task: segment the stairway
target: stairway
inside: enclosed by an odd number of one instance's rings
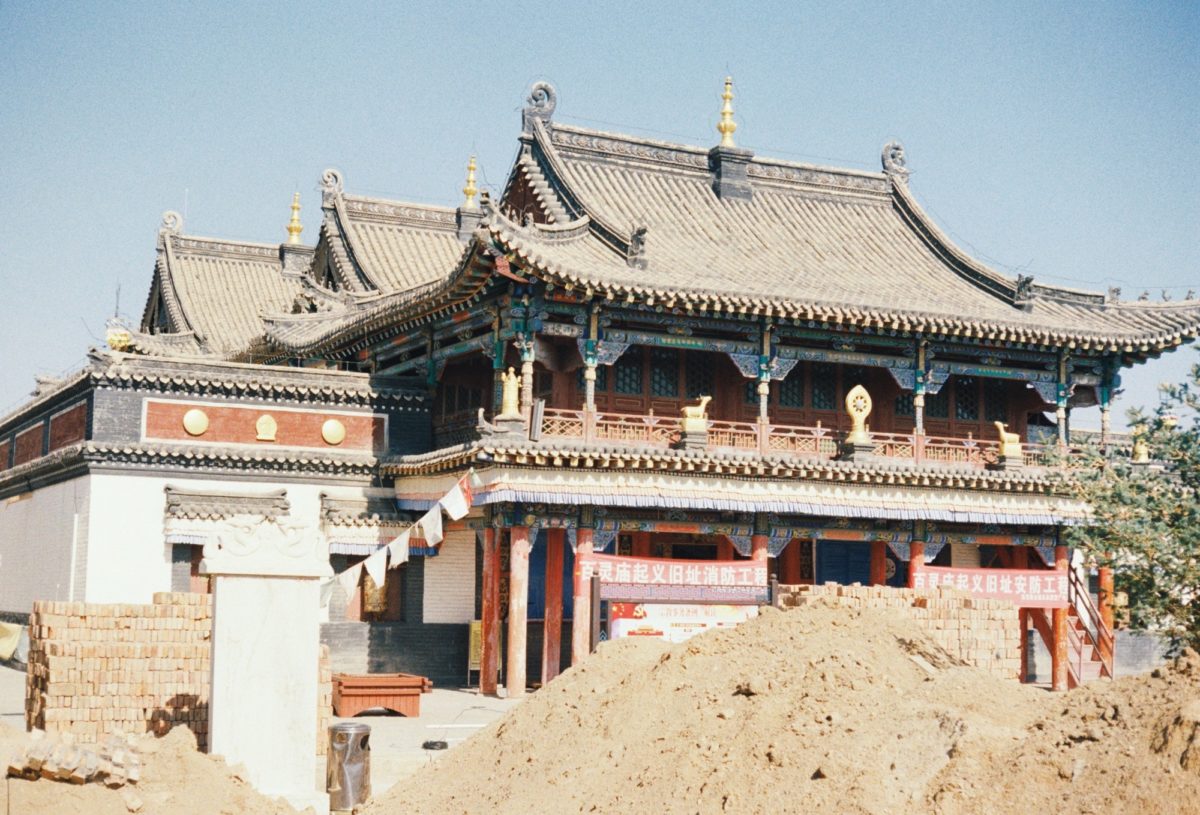
[[[1086,682],[1104,678],[1113,679],[1115,644],[1112,632],[1104,623],[1082,577],[1075,569],[1071,569],[1068,593],[1067,622],[1067,676],[1069,688],[1074,688]],[[1052,615],[1049,609],[1031,608],[1025,611],[1050,653],[1054,653]]]

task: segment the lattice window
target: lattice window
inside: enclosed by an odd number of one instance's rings
[[[714,395],[714,379],[711,355],[707,353],[691,352],[685,355],[686,398],[692,401],[704,395]]]
[[[848,393],[854,386],[859,385],[867,386],[867,369],[860,366],[845,366],[843,370],[843,385],[844,389],[843,394]]]
[[[744,400],[746,404],[753,404],[757,405],[759,401],[757,390],[758,380],[751,379],[746,381],[744,387]]]
[[[615,392],[620,394],[639,395],[643,392],[642,371],[642,355],[639,349],[632,349],[621,356],[614,365]]]
[[[779,385],[779,403],[781,407],[800,408],[804,407],[804,382],[803,369],[798,365]]]
[[[673,349],[653,348],[650,353],[650,383],[651,395],[657,397],[677,397],[679,393],[679,364],[677,352]]]
[[[955,381],[955,419],[962,421],[977,421],[979,417],[978,379],[971,377],[958,377]]]
[[[949,416],[949,389],[943,385],[942,389],[936,394],[926,394],[926,406],[925,413],[928,418],[941,419],[947,419]]]
[[[1008,422],[1008,389],[1006,380],[988,378],[983,381],[983,391],[985,418],[988,422]]]
[[[836,368],[829,364],[813,364],[812,369],[812,408],[820,410],[832,410],[836,408]]]
[[[911,417],[915,415],[914,396],[913,392],[903,391],[896,397],[894,410],[895,416],[900,416]]]

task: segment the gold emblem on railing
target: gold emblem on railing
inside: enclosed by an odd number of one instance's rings
[[[861,385],[855,385],[847,394],[845,401],[845,408],[852,421],[852,429],[846,439],[847,444],[867,444],[871,442],[866,426],[866,420],[872,411],[873,403],[867,390]]]
[[[995,421],[994,424],[998,431],[1000,439],[1000,447],[999,454],[1002,458],[1019,459],[1023,458],[1023,452],[1019,434],[1008,431],[1006,423],[999,421]]]
[[[680,423],[680,430],[685,433],[706,433],[708,425],[708,416],[706,410],[708,404],[713,398],[709,395],[702,395],[697,405],[682,405],[682,415]]]
[[[275,419],[269,414],[263,414],[256,422],[256,440],[261,441],[268,441],[272,442],[276,441],[277,423]]]

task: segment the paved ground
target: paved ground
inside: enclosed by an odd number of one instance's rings
[[[400,779],[424,765],[435,761],[446,754],[446,750],[427,750],[421,746],[428,741],[444,741],[451,750],[472,734],[498,718],[519,702],[482,696],[473,691],[435,689],[432,693],[423,695],[421,701],[421,716],[411,719],[391,714],[367,712],[354,719],[337,719],[333,721],[354,721],[366,723],[371,727],[371,767],[373,792],[377,795],[385,791]],[[0,666],[0,722],[24,730],[24,672]],[[324,789],[324,763],[319,768],[319,788]]]

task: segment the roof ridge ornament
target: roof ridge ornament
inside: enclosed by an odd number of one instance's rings
[[[180,235],[183,227],[183,218],[178,212],[169,210],[163,213],[159,233],[161,235]]]
[[[332,206],[335,197],[339,196],[343,193],[344,187],[344,180],[341,171],[334,168],[328,168],[323,171],[321,179],[322,201],[322,207]]]
[[[1033,295],[1034,277],[1030,275],[1017,275],[1013,299],[1014,305],[1027,311],[1031,309],[1032,305]]]
[[[289,237],[287,243],[293,245],[297,245],[301,244],[301,240],[300,235],[303,230],[303,226],[300,220],[299,215],[301,209],[300,200],[300,194],[298,191],[294,193],[291,205],[291,216],[286,229]]]
[[[629,267],[642,270],[647,269],[646,246],[648,227],[642,224],[633,224],[631,231],[631,236],[626,248],[626,262]]]
[[[464,197],[463,209],[476,209],[476,197],[478,193],[478,189],[476,185],[476,156],[471,154],[468,165],[467,170],[466,184],[462,190]]]
[[[476,158],[473,154],[469,159],[466,183],[462,191],[465,197],[464,202],[456,211],[455,215],[458,239],[464,243],[469,242],[472,236],[482,223],[485,217],[485,212],[481,207],[476,205],[476,197],[479,192],[476,182]],[[488,200],[486,190],[483,194],[484,201]]]
[[[551,119],[557,105],[557,91],[551,83],[539,80],[532,85],[522,115],[522,123],[524,132],[531,132],[533,128],[533,119],[539,119],[544,123],[548,123]]]
[[[883,171],[895,182],[906,184],[911,171],[907,167],[905,148],[899,140],[893,140],[884,145],[881,156]]]
[[[734,96],[732,90],[733,81],[731,76],[726,76],[724,83],[724,90],[722,94],[723,104],[720,113],[720,119],[716,127],[721,136],[720,147],[736,147],[733,136],[738,126],[733,117],[732,100]]]

